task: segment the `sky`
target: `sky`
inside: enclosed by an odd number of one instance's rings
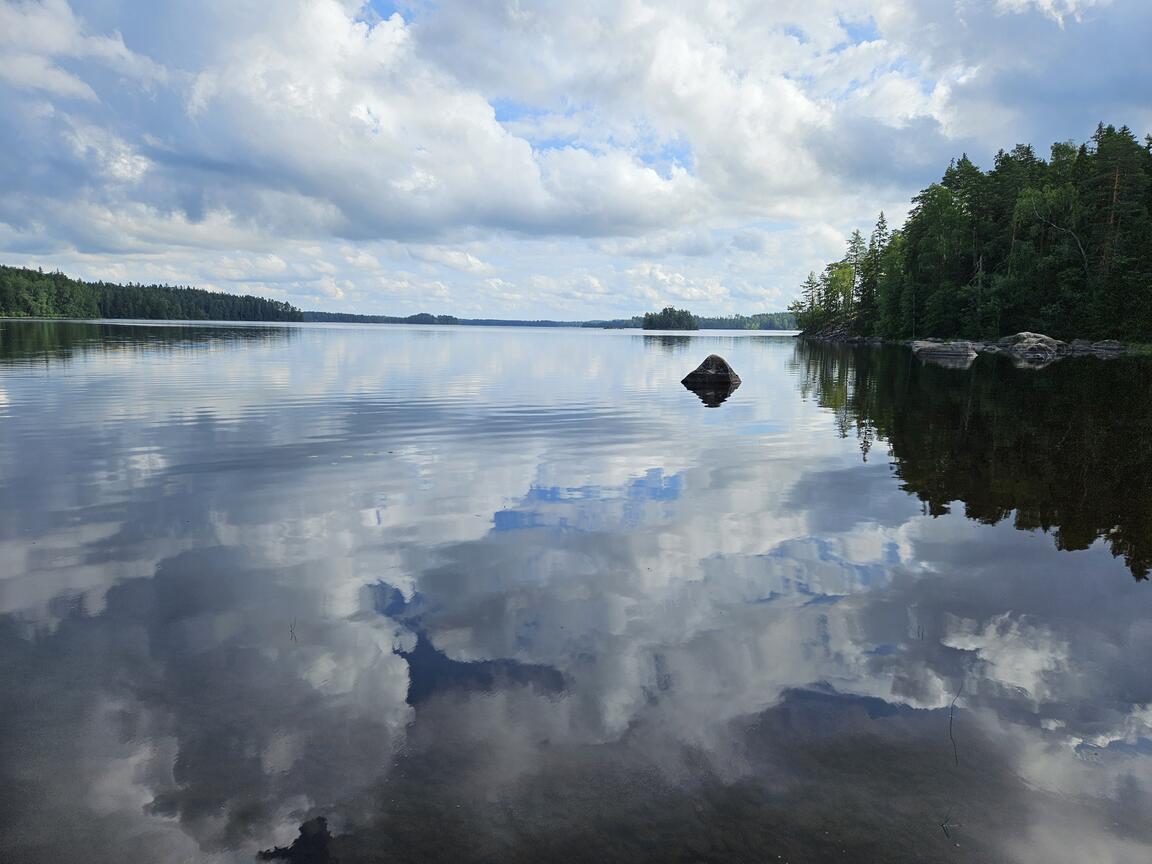
[[[550,0],[281,0],[275,4],[250,0],[0,0],[0,262],[113,281],[162,282],[274,297],[306,309],[401,315],[424,311],[479,317],[586,319],[629,316],[670,304],[704,314],[779,312],[794,298],[805,274],[840,256],[851,229],[869,230],[881,210],[898,225],[914,196],[963,151],[986,168],[997,149],[1031,141],[1042,155],[1054,140],[1086,140],[1100,120],[1151,133],[1152,4],[1138,0]]]

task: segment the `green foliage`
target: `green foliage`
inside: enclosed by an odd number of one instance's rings
[[[72,280],[58,273],[47,274],[29,269],[0,267],[0,317],[53,317],[92,318],[99,317],[98,296],[93,286]]]
[[[698,330],[699,326],[696,318],[688,310],[679,310],[669,306],[658,313],[646,313],[643,318],[642,329],[651,330]]]
[[[234,295],[191,288],[156,285],[89,283],[67,277],[60,273],[47,274],[29,269],[0,266],[0,317],[42,317],[126,319],[302,321],[301,313],[288,303],[246,295]]]
[[[775,313],[761,313],[747,316],[739,314],[731,316],[709,317],[697,316],[696,320],[700,329],[762,330],[791,330],[796,329],[796,318],[791,312],[777,312]]]
[[[845,322],[858,334],[897,338],[946,337],[989,338],[1024,330],[1041,331],[1060,338],[1152,340],[1152,137],[1141,144],[1127,127],[1099,126],[1088,144],[1056,143],[1047,162],[1025,144],[997,154],[992,169],[984,173],[964,155],[949,166],[940,181],[919,192],[904,227],[890,234],[882,214],[865,248],[861,232],[854,232],[842,259],[827,265],[819,279],[813,272],[803,284],[800,298],[790,307],[806,332]]]
[[[697,327],[688,329],[759,330],[797,330],[796,316],[790,312],[774,312],[749,315],[738,314],[729,316],[695,316]],[[635,328],[654,329],[645,325],[645,319],[638,316],[630,319],[620,319],[605,321],[592,321],[584,322],[579,326],[609,329],[630,329]]]

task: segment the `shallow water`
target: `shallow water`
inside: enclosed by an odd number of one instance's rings
[[[1073,359],[1033,372],[984,356],[968,371],[922,365],[901,349],[843,349],[764,334],[647,335],[625,331],[325,326],[189,326],[0,322],[0,861],[254,861],[258,850],[289,846],[307,822],[310,837],[283,861],[1137,861],[1152,858],[1152,584],[1152,362]],[[744,383],[714,408],[678,382],[712,351],[729,359]]]

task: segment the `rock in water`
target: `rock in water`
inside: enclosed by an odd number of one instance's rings
[[[925,340],[911,342],[911,349],[915,355],[923,360],[951,368],[968,369],[977,355],[977,350],[971,342],[963,341],[941,342]]]
[[[695,393],[707,407],[718,407],[740,386],[741,379],[723,358],[714,354],[708,356],[703,363],[682,380],[683,386]]]
[[[705,384],[715,386],[723,384],[734,385],[739,385],[742,381],[723,357],[713,354],[707,357],[696,369],[688,374],[681,382],[686,386],[690,386],[694,384]]]
[[[1070,352],[1070,347],[1065,343],[1042,334],[1025,331],[999,340],[997,344],[1014,359],[1017,365],[1023,368],[1042,368]]]

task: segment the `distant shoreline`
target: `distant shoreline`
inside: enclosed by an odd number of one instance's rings
[[[492,318],[465,318],[427,313],[398,316],[300,310],[286,301],[181,286],[89,282],[54,272],[0,265],[0,319],[87,320],[126,320],[252,322],[294,322],[529,327],[565,327],[611,329],[643,329],[644,315],[623,319],[594,319],[582,321],[531,320]],[[796,315],[786,311],[750,315],[696,316],[686,312],[697,329],[718,329],[779,331],[796,329]]]
[[[422,313],[406,317],[311,311],[302,311],[303,322],[320,323],[403,324],[458,326],[493,326],[516,327],[609,329],[643,330],[643,318],[639,316],[627,319],[596,319],[577,321],[481,318],[458,318],[454,316]],[[740,330],[754,332],[791,332],[798,329],[791,313],[760,313],[752,316],[736,315],[724,317],[695,316],[699,330]],[[693,332],[688,330],[660,331],[663,332]]]
[[[250,326],[288,327],[303,324],[386,324],[400,326],[455,327],[502,327],[528,329],[571,329],[624,330],[648,336],[670,337],[683,336],[688,337],[706,330],[715,333],[741,333],[775,335],[792,338],[802,335],[798,328],[758,329],[712,326],[702,327],[694,331],[672,330],[646,330],[634,327],[603,327],[585,322],[545,322],[468,319],[451,324],[398,321],[383,322],[345,321],[291,321],[240,319],[112,318],[63,316],[0,316],[0,325],[7,323],[62,323],[161,326],[228,326],[235,327]]]

